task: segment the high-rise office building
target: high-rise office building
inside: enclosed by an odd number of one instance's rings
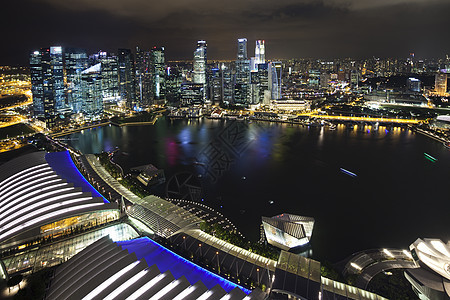
[[[133,56],[130,49],[118,49],[118,62],[119,70],[118,74],[119,80],[119,93],[122,101],[125,101],[127,107],[133,109],[134,109],[136,104],[135,97],[135,82],[134,61]]]
[[[251,100],[250,85],[250,61],[247,54],[247,38],[239,38],[238,41],[238,48],[236,64],[235,90],[234,97],[234,104],[246,105],[250,104]]]
[[[234,90],[234,78],[235,74],[234,74],[230,65],[231,64],[228,64],[222,63],[221,68],[222,75],[223,89],[223,101],[225,104],[229,104],[233,102]]]
[[[282,63],[280,62],[270,62],[269,65],[269,79],[268,77],[269,84],[269,88],[271,92],[271,99],[276,100],[281,99],[282,73]]]
[[[206,72],[207,50],[207,46],[206,41],[199,40],[201,41],[198,41],[196,50],[194,52],[193,78],[193,83],[200,84],[206,84]]]
[[[100,51],[97,56],[98,56],[96,63],[101,63],[102,90],[103,101],[106,105],[107,103],[116,104],[120,100],[119,87],[119,75],[118,58],[109,53]]]
[[[172,67],[168,67],[167,70],[166,79],[165,84],[166,82],[166,100],[171,103],[175,104],[180,101],[181,93],[181,85],[183,82],[183,75],[181,71],[177,68]]]
[[[248,59],[247,46],[247,39],[245,38],[241,38],[239,39],[238,40],[238,45],[237,60],[246,60]]]
[[[151,77],[150,52],[145,51],[136,46],[136,56],[135,67],[136,75],[135,79],[136,95],[136,101],[139,107],[151,105],[152,94]]]
[[[258,103],[267,104],[269,104],[270,97],[269,86],[269,75],[268,64],[266,63],[262,63],[258,64],[258,73],[257,71],[258,80],[257,87],[258,95],[257,99]]]
[[[82,108],[83,113],[87,118],[94,119],[99,118],[103,111],[103,100],[102,83],[101,68],[102,64],[99,63],[81,72],[81,86],[82,96],[84,100]]]
[[[74,48],[67,48],[64,52],[65,61],[66,77],[66,88],[67,102],[69,107],[73,113],[78,113],[82,112],[83,100],[81,88],[81,75],[82,71],[88,67],[88,57],[84,49]]]
[[[204,98],[203,98],[205,93],[204,90],[205,86],[203,84],[191,83],[183,83],[181,86],[181,96],[180,101],[181,105],[187,106],[192,105],[202,105],[204,102]]]
[[[39,51],[34,51],[30,57],[30,63],[32,87],[34,105],[34,110],[35,116],[44,118],[47,127],[52,129],[56,124],[56,119],[58,115],[63,114],[69,111],[67,106],[65,97],[64,80],[63,52],[61,46],[54,46],[56,47],[43,48]]]
[[[33,51],[30,56],[30,76],[31,80],[32,88],[31,87],[33,98],[33,109],[35,117],[44,117],[43,82],[42,62],[41,64],[42,56],[42,51]]]
[[[210,99],[213,105],[219,105],[223,100],[223,80],[222,71],[221,69],[216,67],[217,68],[212,68],[209,75],[209,80],[210,86],[209,84],[210,93],[209,91]]]
[[[255,57],[252,57],[250,61],[250,99],[249,104],[256,104],[260,103],[265,104],[269,104],[270,97],[268,79],[268,65],[265,61],[265,44],[264,40],[257,40],[255,48]]]
[[[206,74],[207,52],[207,43],[203,40],[199,40],[197,44],[197,48],[194,52],[193,73],[193,84],[203,84],[203,101],[207,100],[206,99],[206,84],[207,86],[206,78]]]
[[[435,90],[438,95],[442,96],[446,95],[447,89],[447,83],[448,77],[447,79],[447,74],[441,72],[435,75]]]
[[[165,99],[166,92],[165,71],[166,68],[165,63],[165,47],[155,47],[151,49],[150,53],[152,81],[152,92],[153,100],[158,100]],[[205,62],[206,60],[206,47],[205,49]]]

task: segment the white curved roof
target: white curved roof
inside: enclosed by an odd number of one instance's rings
[[[445,243],[438,239],[417,239],[410,247],[410,251],[415,251],[419,260],[426,265],[431,269],[440,275],[449,280],[450,280],[450,242]]]
[[[450,122],[450,115],[439,115],[441,116],[437,116],[437,120],[439,121]]]
[[[239,300],[264,299],[265,294],[257,289],[251,293],[245,291],[236,285],[193,264],[146,238],[128,241],[124,244],[113,243],[108,237],[104,237],[89,246],[56,269],[55,273],[46,296],[47,300],[58,299],[110,299],[172,299],[183,300],[206,299],[234,299]],[[159,259],[165,259],[163,253],[169,253],[177,263],[170,263],[165,267],[158,264]],[[204,272],[195,282],[190,282],[191,273]],[[179,267],[186,263],[189,267],[187,273],[180,272]],[[143,249],[150,255],[140,258]],[[218,278],[212,284],[208,283],[213,276]],[[221,285],[222,281],[227,282],[227,286]],[[151,245],[150,250],[145,246]]]
[[[84,178],[73,163],[68,152],[51,153],[37,152],[19,157],[0,166],[0,245],[7,246],[18,242],[23,239],[16,237],[36,228],[72,216],[98,210],[117,209],[117,205],[110,203],[99,194]]]

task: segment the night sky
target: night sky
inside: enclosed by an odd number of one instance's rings
[[[89,53],[96,52],[100,49],[117,53],[117,48],[132,48],[138,45],[141,49],[149,49],[154,46],[166,46],[166,60],[191,59],[197,39],[206,39],[208,44],[208,59],[235,59],[237,49],[236,40],[241,37],[247,37],[249,41],[249,55],[253,55],[255,39],[266,40],[266,58],[328,58],[351,57],[357,58],[382,57],[406,57],[411,52],[422,58],[432,57],[441,58],[450,53],[450,17],[450,0],[223,0],[10,0],[2,1],[0,23],[1,32],[0,65],[28,65],[28,55],[33,50],[52,45],[85,48]]]

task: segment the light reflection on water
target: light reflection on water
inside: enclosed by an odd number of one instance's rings
[[[254,240],[258,239],[261,216],[273,216],[284,212],[315,217],[316,223],[312,240],[314,256],[332,261],[340,260],[353,252],[369,248],[388,247],[407,248],[417,237],[435,237],[448,240],[450,220],[442,208],[449,192],[448,177],[450,170],[450,152],[441,144],[425,137],[400,128],[379,126],[378,131],[372,126],[350,126],[338,125],[336,130],[318,127],[307,128],[295,125],[273,124],[254,122],[245,125],[238,143],[232,146],[223,133],[234,123],[217,120],[170,120],[160,119],[155,126],[113,127],[96,128],[72,135],[71,145],[87,153],[96,153],[118,147],[129,155],[119,155],[116,160],[127,168],[150,163],[164,170],[168,179],[178,171],[196,173],[206,168],[193,165],[199,158],[199,154],[213,144],[232,159],[214,183],[206,176],[202,177],[205,204],[215,207],[223,206],[221,211],[236,223],[243,233]],[[424,151],[438,158],[438,162],[433,164],[423,158]],[[353,177],[340,173],[341,167],[358,175]]]

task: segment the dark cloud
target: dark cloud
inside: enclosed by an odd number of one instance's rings
[[[190,59],[197,39],[208,40],[208,57],[214,59],[234,59],[236,51],[236,38],[243,37],[249,38],[249,54],[252,55],[254,39],[265,39],[268,58],[337,57],[405,56],[412,51],[421,56],[442,56],[450,52],[450,40],[446,38],[450,20],[447,16],[450,6],[447,0],[380,0],[376,1],[358,0],[234,0],[222,1],[200,0],[176,0],[166,1],[144,0],[64,0],[16,0],[3,3],[0,25],[2,29],[2,46],[0,50],[0,64],[27,64],[29,52],[40,47],[59,44],[66,46],[83,47],[92,52],[102,49],[115,52],[120,47],[134,48],[137,44],[144,49],[157,45],[165,45],[168,59]]]

